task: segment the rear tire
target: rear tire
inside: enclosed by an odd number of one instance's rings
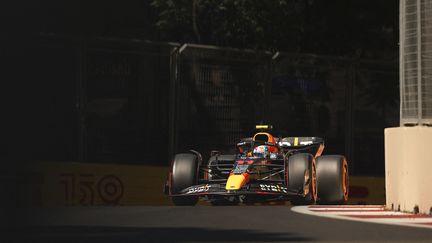
[[[347,202],[348,198],[349,190],[349,182],[348,167],[347,162],[344,156],[338,155],[327,155],[318,157],[316,162],[317,164],[317,175],[318,197],[318,202],[321,204],[343,204]]]
[[[197,184],[198,166],[198,157],[193,154],[177,154],[174,159],[172,167],[171,182],[171,186],[170,184],[172,194],[178,194],[186,188]],[[173,203],[178,206],[191,206],[195,205],[198,201],[198,196],[173,196],[172,199]]]
[[[291,200],[292,205],[307,205],[315,203],[317,198],[316,168],[314,157],[310,154],[302,153],[291,155],[288,159],[288,175],[286,175],[286,178],[288,189],[292,190],[296,190],[304,193],[304,197],[299,198]]]

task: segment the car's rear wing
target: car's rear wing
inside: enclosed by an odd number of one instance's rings
[[[280,147],[286,151],[290,151],[307,150],[316,156],[320,156],[323,151],[324,147],[324,139],[319,137],[285,137],[280,140],[278,144]]]

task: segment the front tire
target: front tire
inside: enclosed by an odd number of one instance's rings
[[[296,190],[303,193],[303,197],[291,200],[291,203],[295,205],[307,205],[315,203],[317,198],[316,168],[316,164],[314,158],[311,154],[302,153],[291,155],[288,159],[288,163],[286,168],[288,171],[286,180],[288,188],[292,190]]]
[[[319,191],[318,192],[318,202],[321,204],[342,204],[346,203],[348,199],[349,190],[349,182],[348,167],[347,162],[344,156],[338,155],[327,155],[325,156],[321,156],[317,158],[317,183]]]
[[[197,156],[193,154],[177,154],[173,160],[171,178],[171,186],[170,184],[172,194],[179,194],[182,190],[186,188],[197,184],[198,169],[199,165]],[[173,203],[178,206],[192,206],[197,204],[198,200],[198,196],[173,196],[172,199]]]

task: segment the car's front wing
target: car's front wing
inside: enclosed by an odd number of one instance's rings
[[[197,196],[214,195],[229,196],[248,195],[252,194],[259,195],[272,195],[277,196],[296,197],[303,196],[303,192],[298,190],[289,190],[286,186],[281,183],[276,183],[259,182],[248,184],[239,190],[225,190],[225,183],[210,183],[197,185],[186,188],[178,194],[170,195],[173,196]]]

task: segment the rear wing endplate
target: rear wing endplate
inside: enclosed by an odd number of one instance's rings
[[[318,137],[285,137],[280,140],[278,144],[282,148],[290,149],[291,148],[305,147],[312,146],[317,146],[324,145],[324,141],[322,138]]]

